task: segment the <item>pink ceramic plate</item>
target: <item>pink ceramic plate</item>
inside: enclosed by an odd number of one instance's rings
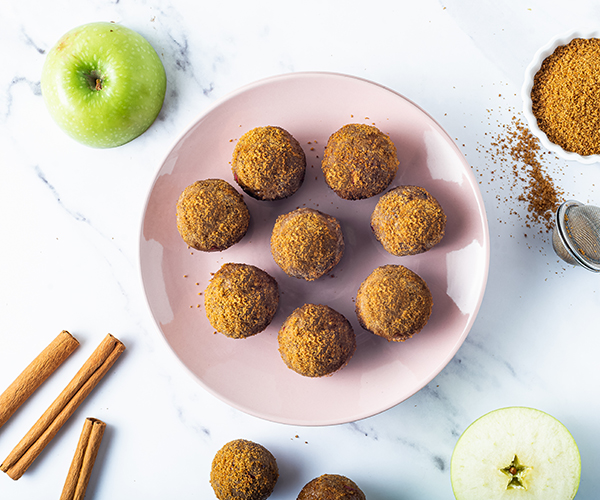
[[[470,168],[452,140],[432,118],[406,98],[386,88],[358,78],[328,73],[295,73],[259,81],[230,94],[201,115],[177,141],[162,164],[147,201],[140,239],[141,274],[150,309],[163,335],[177,356],[207,390],[231,405],[250,414],[281,423],[304,425],[323,425],[343,423],[367,417],[387,409],[413,395],[437,375],[452,358],[470,331],[483,297],[489,264],[489,237],[482,197]],[[397,148],[401,166],[392,185],[409,184],[423,186],[438,199],[449,217],[444,241],[425,254],[399,258],[386,253],[371,233],[369,218],[379,196],[357,202],[339,199],[325,184],[319,165],[328,136],[347,123],[372,123],[390,136]],[[261,202],[243,195],[253,218],[248,232],[241,242],[220,253],[190,251],[176,229],[175,207],[180,191],[196,180],[221,177],[236,187],[229,164],[237,139],[248,130],[263,125],[278,125],[289,131],[302,145],[307,157],[307,174],[303,186],[291,198],[276,202]],[[418,273],[429,284],[435,304],[429,323],[418,335],[403,343],[390,343],[362,329],[355,318],[354,301],[359,285],[375,267],[388,263],[402,264]],[[206,318],[202,294],[212,274],[227,262],[249,263],[264,269],[278,281],[281,294],[280,307],[270,327],[250,339],[234,340],[215,333]],[[357,335],[357,352],[346,367],[328,378],[307,379],[286,368],[278,352],[277,331],[286,317],[304,303],[324,303],[348,317]],[[339,218],[347,245],[343,258],[330,274],[310,283],[286,276],[275,264],[270,254],[269,237],[276,217],[300,206],[312,207]]]

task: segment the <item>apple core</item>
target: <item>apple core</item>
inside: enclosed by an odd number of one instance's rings
[[[479,418],[465,430],[457,442],[451,460],[451,483],[456,500],[507,500],[513,499],[534,500],[572,500],[577,493],[581,472],[581,458],[575,441],[565,426],[553,417],[539,410],[523,407],[509,407],[493,411]]]
[[[524,478],[527,473],[531,468],[527,466],[521,465],[517,456],[515,455],[510,465],[500,470],[508,477],[507,490],[512,489],[527,489],[526,484]]]

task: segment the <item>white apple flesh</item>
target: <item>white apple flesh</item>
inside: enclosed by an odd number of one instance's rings
[[[536,500],[572,500],[577,492],[581,473],[581,461],[579,451],[575,441],[565,426],[553,417],[539,410],[523,407],[508,407],[490,412],[472,423],[464,432],[456,444],[451,461],[451,481],[456,500],[500,500],[513,499]]]
[[[166,74],[162,63],[156,52],[147,40],[135,31],[115,23],[99,22],[80,26],[66,33],[48,53],[42,70],[41,85],[43,98],[52,117],[65,132],[78,141],[91,147],[102,148],[114,147],[127,143],[145,132],[155,120],[162,107],[166,90]]]

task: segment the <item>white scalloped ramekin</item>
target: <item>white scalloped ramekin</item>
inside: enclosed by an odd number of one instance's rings
[[[600,31],[596,30],[572,30],[554,37],[537,51],[532,60],[525,70],[525,76],[523,85],[521,91],[521,95],[523,103],[523,112],[531,131],[540,141],[545,148],[555,153],[560,157],[566,160],[573,160],[581,163],[588,164],[600,162],[600,155],[593,155],[583,156],[576,153],[567,151],[560,146],[550,141],[545,133],[538,127],[537,120],[533,112],[531,94],[535,75],[539,70],[544,60],[549,56],[560,46],[565,45],[574,39],[579,38],[589,39],[590,38],[600,38]]]

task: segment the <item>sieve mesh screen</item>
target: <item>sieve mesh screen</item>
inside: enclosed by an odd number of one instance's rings
[[[556,214],[556,221],[552,237],[552,242],[554,249],[560,258],[570,264],[579,265],[591,271],[600,272],[600,208],[592,205],[584,205],[575,201],[567,201],[560,206]]]

